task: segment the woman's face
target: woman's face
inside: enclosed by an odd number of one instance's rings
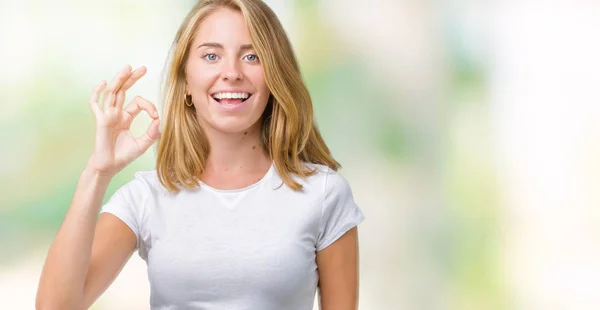
[[[259,120],[266,106],[270,93],[266,84],[261,64],[251,44],[251,38],[243,15],[239,12],[226,8],[219,8],[208,16],[200,25],[193,39],[187,62],[186,70],[187,94],[191,94],[198,118],[203,127],[227,133],[237,133],[246,131],[254,125],[259,126]]]

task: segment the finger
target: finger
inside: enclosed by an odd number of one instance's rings
[[[145,134],[141,137],[136,139],[138,146],[142,152],[143,153],[144,152],[158,139],[159,135],[159,128],[160,122],[158,119],[154,119],[150,125],[149,126]]]
[[[114,103],[116,94],[105,89],[104,94],[103,101],[103,105],[102,107],[105,112],[109,111],[107,110],[111,108],[112,108],[112,103],[113,101]]]
[[[125,91],[121,90],[118,90],[115,96],[115,107],[120,110],[121,110],[126,97]]]
[[[115,95],[124,81],[131,75],[131,66],[126,65],[115,77],[110,83],[106,89],[104,93],[105,97],[103,102],[105,108],[115,106]]]
[[[158,112],[155,106],[149,101],[145,99],[140,96],[136,96],[127,106],[124,111],[130,115],[127,124],[127,128],[131,123],[131,122],[142,110],[146,111],[149,116],[154,119],[158,119]]]
[[[147,71],[146,67],[142,66],[132,72],[132,73],[126,81],[121,85],[120,90],[124,90],[125,91],[129,89],[132,86],[143,76],[144,76]]]
[[[115,107],[120,110],[124,107],[123,106],[125,99],[125,92],[132,86],[143,76],[144,76],[147,70],[144,66],[141,67],[133,71],[127,80],[122,84],[117,93],[117,98],[116,102],[115,103]],[[121,91],[124,94],[121,96],[118,95]],[[122,100],[118,100],[121,99],[122,97]]]
[[[99,106],[98,103],[101,91],[106,87],[106,81],[101,81],[95,88],[90,98],[89,103],[91,109],[95,116],[98,116],[101,111]]]

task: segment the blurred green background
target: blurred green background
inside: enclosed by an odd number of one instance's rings
[[[368,219],[360,226],[361,274],[360,309],[600,309],[600,249],[600,210],[600,161],[599,54],[600,4],[593,2],[540,4],[536,2],[377,0],[268,0],[290,35],[313,99],[318,125],[353,189],[355,198]],[[138,94],[159,105],[160,81],[168,51],[179,24],[196,1],[117,1],[87,2],[63,0],[53,2],[0,0],[0,245],[0,299],[3,309],[33,309],[37,283],[45,255],[70,203],[75,185],[92,149],[94,120],[86,101],[97,82],[111,79],[124,64],[145,65],[149,73],[128,92],[130,98]],[[115,282],[91,309],[149,309],[149,290],[144,262],[135,254]],[[110,185],[105,201],[138,170],[153,170],[155,154],[153,149],[121,172]],[[145,115],[135,120],[132,131],[141,136],[150,119]]]

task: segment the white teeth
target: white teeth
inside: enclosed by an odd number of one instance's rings
[[[251,95],[248,93],[217,93],[213,95],[213,98],[218,99],[246,99]]]

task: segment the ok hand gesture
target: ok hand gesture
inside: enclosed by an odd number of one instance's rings
[[[133,71],[129,64],[117,74],[106,89],[106,82],[102,81],[95,89],[92,94],[89,103],[96,120],[96,130],[94,151],[88,162],[88,168],[100,174],[112,177],[134,160],[140,156],[155,142],[159,135],[159,122],[157,109],[152,103],[138,95],[123,109],[126,91],[147,72],[143,66]],[[133,120],[143,109],[153,119],[146,132],[142,137],[134,138],[129,130]],[[103,95],[102,107],[99,102],[102,91]]]

